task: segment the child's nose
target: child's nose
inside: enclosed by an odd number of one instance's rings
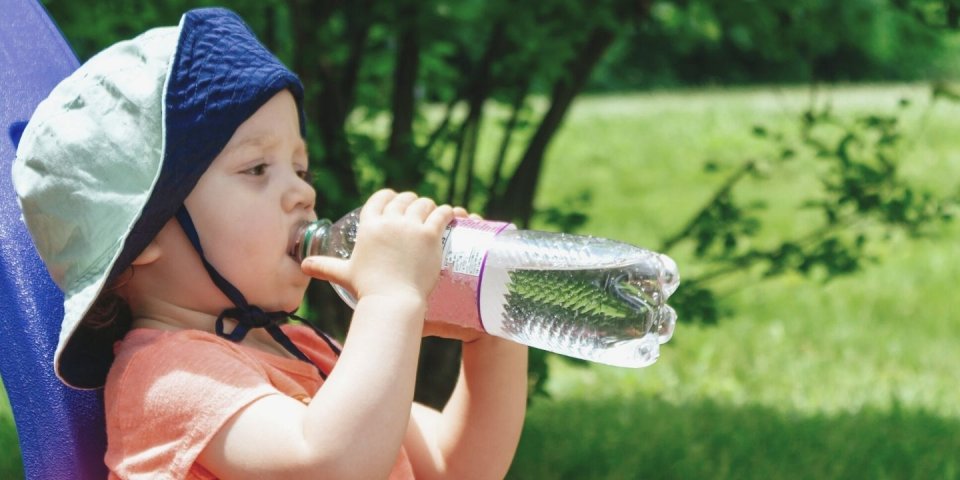
[[[283,202],[283,206],[286,211],[292,211],[298,209],[305,209],[312,210],[315,204],[316,196],[316,192],[312,185],[294,173],[289,186],[284,193]]]

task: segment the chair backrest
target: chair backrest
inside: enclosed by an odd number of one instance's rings
[[[0,373],[9,398],[18,432],[26,478],[104,479],[107,473],[103,462],[106,440],[103,416],[102,398],[99,392],[73,390],[63,386],[53,373],[52,358],[56,346],[62,312],[62,295],[53,283],[38,256],[23,222],[10,177],[10,170],[20,133],[37,105],[57,83],[78,67],[78,61],[57,27],[37,0],[0,0],[0,153],[0,353]]]

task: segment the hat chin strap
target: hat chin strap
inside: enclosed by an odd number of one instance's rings
[[[264,328],[279,345],[299,359],[315,365],[324,380],[328,374],[308,358],[289,338],[279,326],[290,317],[310,326],[328,345],[339,356],[340,350],[330,338],[311,323],[291,312],[279,311],[267,312],[258,306],[249,304],[241,292],[222,276],[206,259],[195,227],[185,206],[181,205],[176,215],[178,222],[199,255],[206,270],[213,282],[230,300],[236,306],[222,311],[216,321],[215,331],[218,336],[234,342],[241,342],[250,330],[256,328]],[[224,325],[224,318],[236,319],[237,325],[231,332],[225,332]]]

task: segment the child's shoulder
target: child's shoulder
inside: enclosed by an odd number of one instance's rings
[[[299,360],[277,357],[220,337],[213,333],[199,330],[161,330],[146,328],[139,328],[130,331],[114,348],[115,358],[107,380],[108,385],[127,384],[133,379],[156,378],[171,375],[182,375],[187,372],[200,373],[207,375],[233,377],[253,374],[259,377],[268,377],[267,369],[278,367],[285,370],[296,369],[303,366]],[[309,327],[297,325],[285,325],[281,328],[295,344],[316,362],[328,367],[335,362],[336,355],[324,341]],[[216,372],[206,373],[209,369]]]
[[[219,370],[218,376],[223,375],[231,376],[243,371],[258,370],[257,363],[251,354],[238,345],[209,332],[188,329],[171,331],[143,328],[139,328],[130,331],[122,340],[117,342],[114,348],[115,358],[107,379],[107,389],[111,390],[111,386],[121,387],[125,390],[136,384],[174,377],[181,381],[197,374],[203,375],[207,371],[214,368]]]
[[[192,330],[165,331],[152,329],[134,329],[116,344],[116,357],[107,378],[104,394],[107,430],[110,443],[107,461],[119,462],[133,456],[173,468],[192,464],[201,449],[229,418],[242,408],[257,399],[277,393],[260,366],[238,345],[207,332]]]
[[[187,345],[198,346],[205,345],[209,347],[224,347],[230,349],[237,349],[238,344],[232,342],[213,333],[195,329],[163,330],[148,328],[137,328],[128,332],[124,337],[115,347],[115,353],[118,357],[123,351],[137,351],[143,349],[156,349],[177,348]],[[289,324],[281,327],[284,332],[292,339],[307,342],[315,341],[317,336],[314,330],[306,326]]]
[[[177,359],[197,355],[226,354],[231,353],[235,355],[243,352],[235,344],[212,333],[199,330],[186,329],[178,330],[161,330],[150,328],[136,328],[127,333],[122,340],[118,341],[114,348],[116,362],[130,361],[135,357],[152,357],[156,355],[175,354]]]

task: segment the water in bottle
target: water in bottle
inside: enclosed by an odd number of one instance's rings
[[[454,323],[534,347],[573,357],[617,366],[642,367],[653,363],[659,355],[659,345],[671,339],[677,315],[666,301],[680,283],[676,264],[667,256],[618,241],[596,237],[516,229],[512,224],[457,218],[445,231],[443,260],[438,284],[428,301],[427,320]],[[311,255],[329,255],[348,259],[356,240],[359,211],[354,211],[335,223],[323,220],[303,225],[296,235],[294,253],[300,260]],[[339,295],[353,307],[356,302],[347,291],[334,284]]]

